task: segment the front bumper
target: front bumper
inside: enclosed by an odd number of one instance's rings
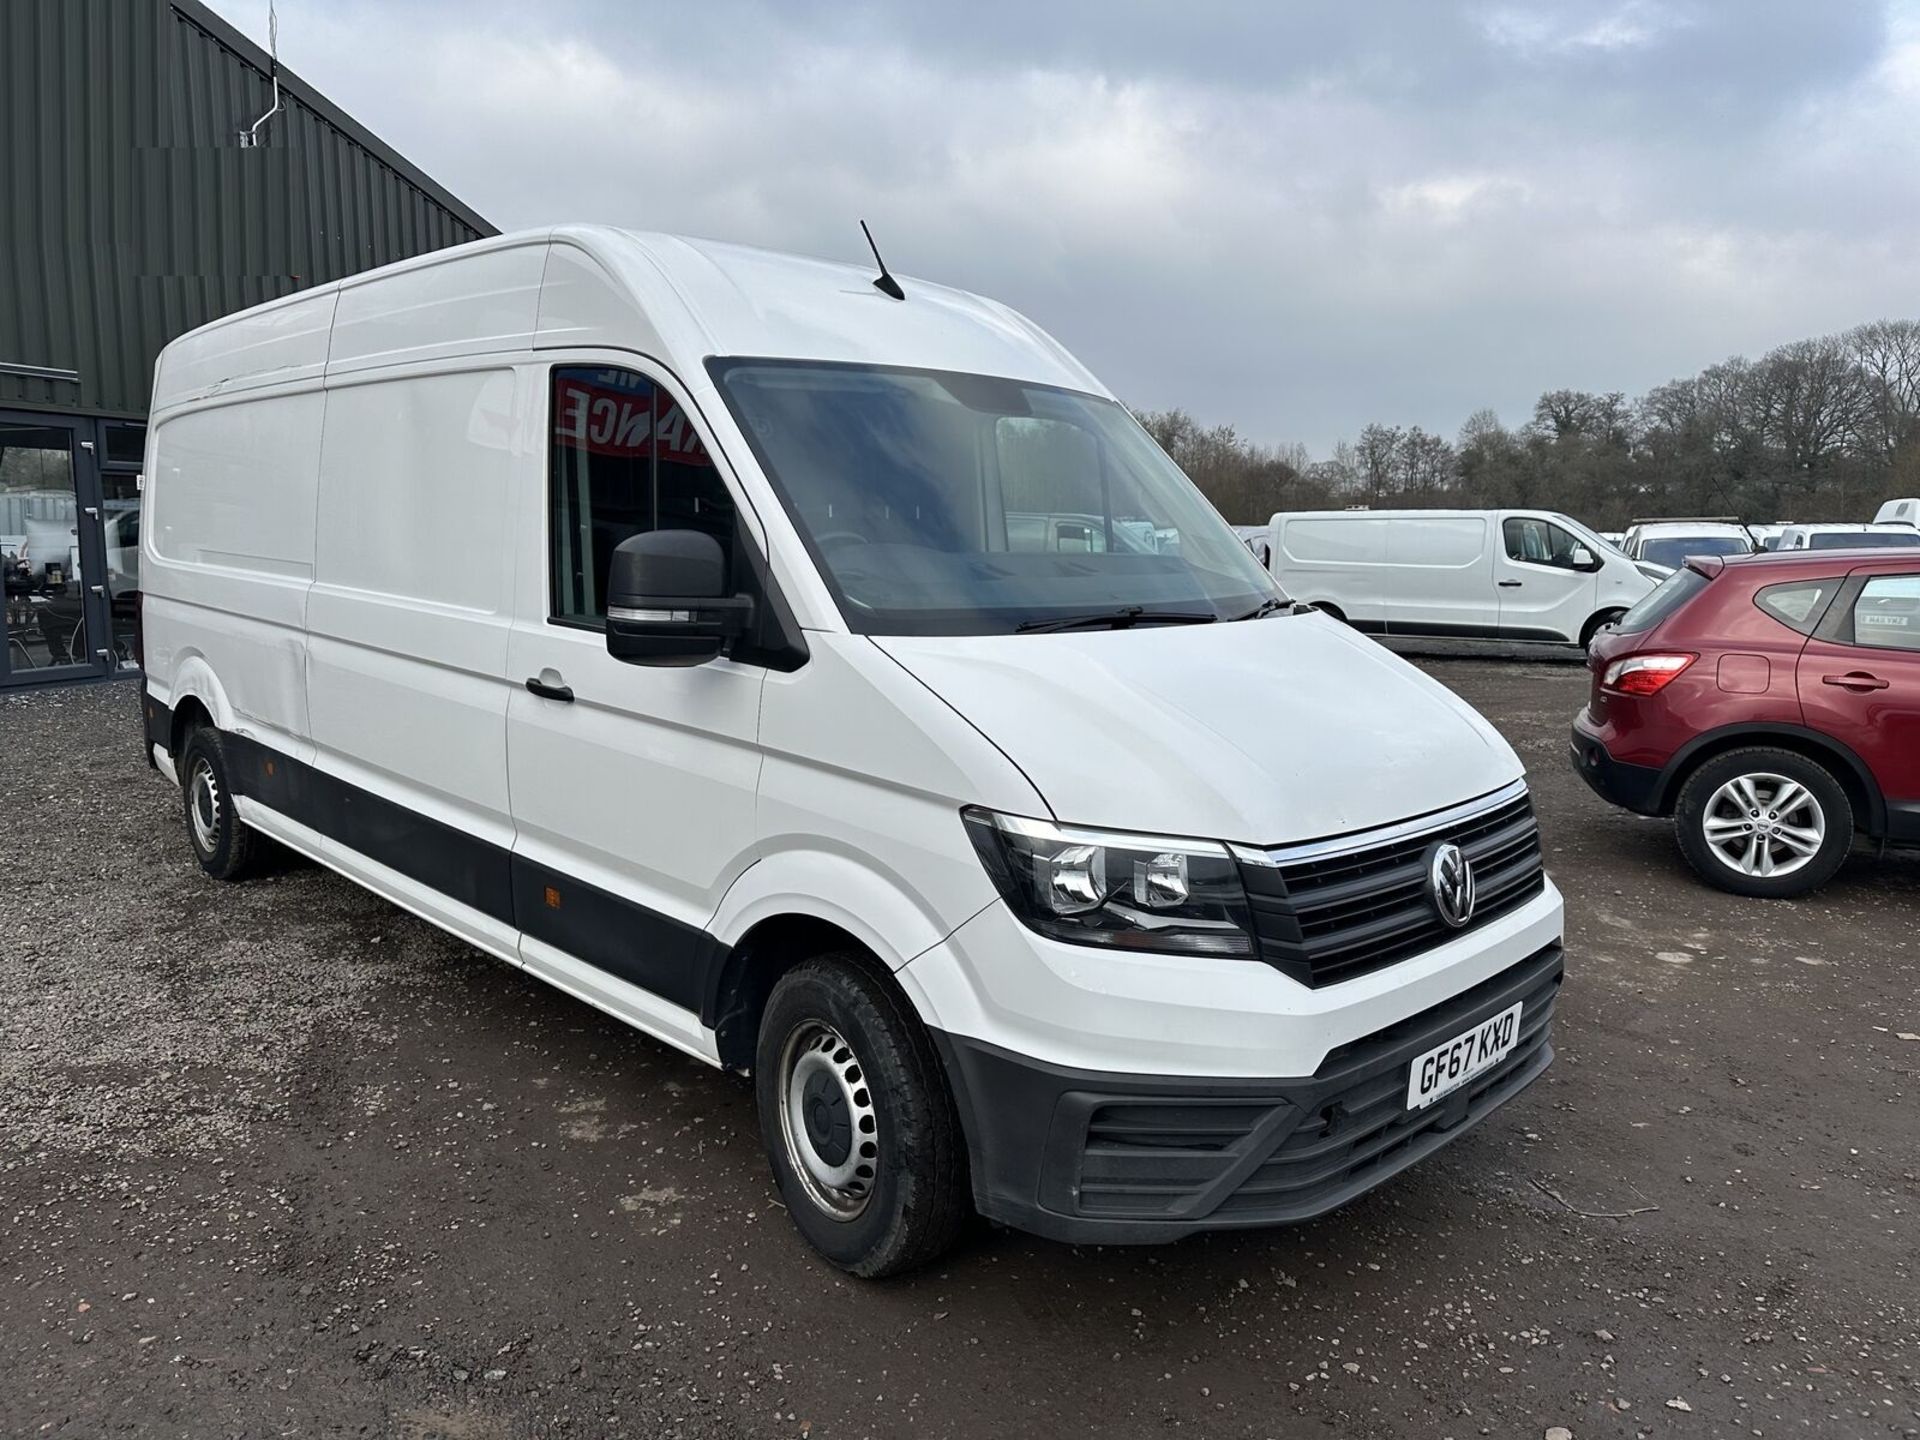
[[[1570,733],[1570,761],[1574,769],[1601,798],[1609,803],[1641,814],[1654,815],[1661,813],[1662,771],[1656,768],[1631,764],[1614,759],[1602,739],[1576,719]]]
[[[1271,1080],[1129,1075],[1046,1064],[964,1036],[935,1032],[959,1104],[969,1146],[976,1206],[991,1219],[1068,1243],[1154,1243],[1205,1230],[1259,1227],[1303,1221],[1330,1211],[1423,1158],[1517,1094],[1541,1074],[1553,1060],[1548,1034],[1564,968],[1561,946],[1555,942],[1445,1002],[1332,1050],[1312,1076]],[[1523,1004],[1519,1043],[1501,1063],[1425,1111],[1405,1109],[1408,1068],[1412,1058],[1517,1003]]]

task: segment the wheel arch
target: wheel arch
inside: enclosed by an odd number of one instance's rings
[[[223,687],[203,656],[192,654],[181,660],[168,696],[171,713],[168,750],[171,756],[178,755],[189,731],[195,724],[207,724],[224,731],[233,729],[233,712]]]
[[[1792,725],[1756,723],[1730,726],[1696,737],[1676,752],[1663,771],[1655,796],[1658,814],[1670,816],[1685,780],[1702,764],[1731,750],[1767,745],[1798,753],[1827,767],[1846,791],[1855,813],[1857,827],[1876,839],[1887,833],[1887,806],[1870,768],[1849,747],[1817,731]]]
[[[852,955],[875,983],[893,991],[907,1015],[919,1014],[890,964],[861,938],[834,922],[803,912],[787,912],[762,918],[734,945],[726,949],[724,960],[715,968],[712,983],[703,1002],[702,1021],[713,1031],[718,1059],[725,1068],[746,1073],[753,1067],[761,1018],[779,977],[804,961],[828,954]]]

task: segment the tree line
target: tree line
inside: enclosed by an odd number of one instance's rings
[[[1139,420],[1232,523],[1258,524],[1280,510],[1336,507],[1525,507],[1565,511],[1601,529],[1619,529],[1637,515],[1734,515],[1751,523],[1870,519],[1882,499],[1920,493],[1920,321],[1887,319],[1842,333],[1783,345],[1754,361],[1735,357],[1631,400],[1622,393],[1554,390],[1541,394],[1525,424],[1508,429],[1489,408],[1471,414],[1453,439],[1413,426],[1371,424],[1318,461],[1299,445],[1265,446],[1245,440],[1231,425],[1203,426],[1181,409],[1142,413]]]

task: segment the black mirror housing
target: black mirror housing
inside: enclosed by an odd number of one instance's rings
[[[717,539],[703,532],[691,530],[658,530],[634,535],[618,544],[611,557],[607,590],[607,651],[617,659],[631,663],[667,666],[701,665],[719,657],[730,640],[748,631],[753,619],[753,600],[747,595],[726,593],[726,556]]]

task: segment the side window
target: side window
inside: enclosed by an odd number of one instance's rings
[[[676,401],[647,377],[629,370],[576,367],[554,369],[551,386],[550,509],[550,611],[553,619],[597,626],[605,621],[605,589],[613,548],[634,534],[662,528],[699,530],[714,535],[733,564],[735,521],[732,499],[697,433]]]
[[[1920,575],[1875,576],[1866,583],[1853,607],[1854,641],[1861,646],[1920,652]]]
[[[1819,623],[1834,590],[1839,587],[1837,579],[1777,584],[1760,589],[1755,595],[1754,603],[1767,614],[1802,634],[1811,635]]]
[[[1547,521],[1531,517],[1509,517],[1503,523],[1503,533],[1506,552],[1510,559],[1522,562],[1571,568],[1576,541],[1571,533]]]

